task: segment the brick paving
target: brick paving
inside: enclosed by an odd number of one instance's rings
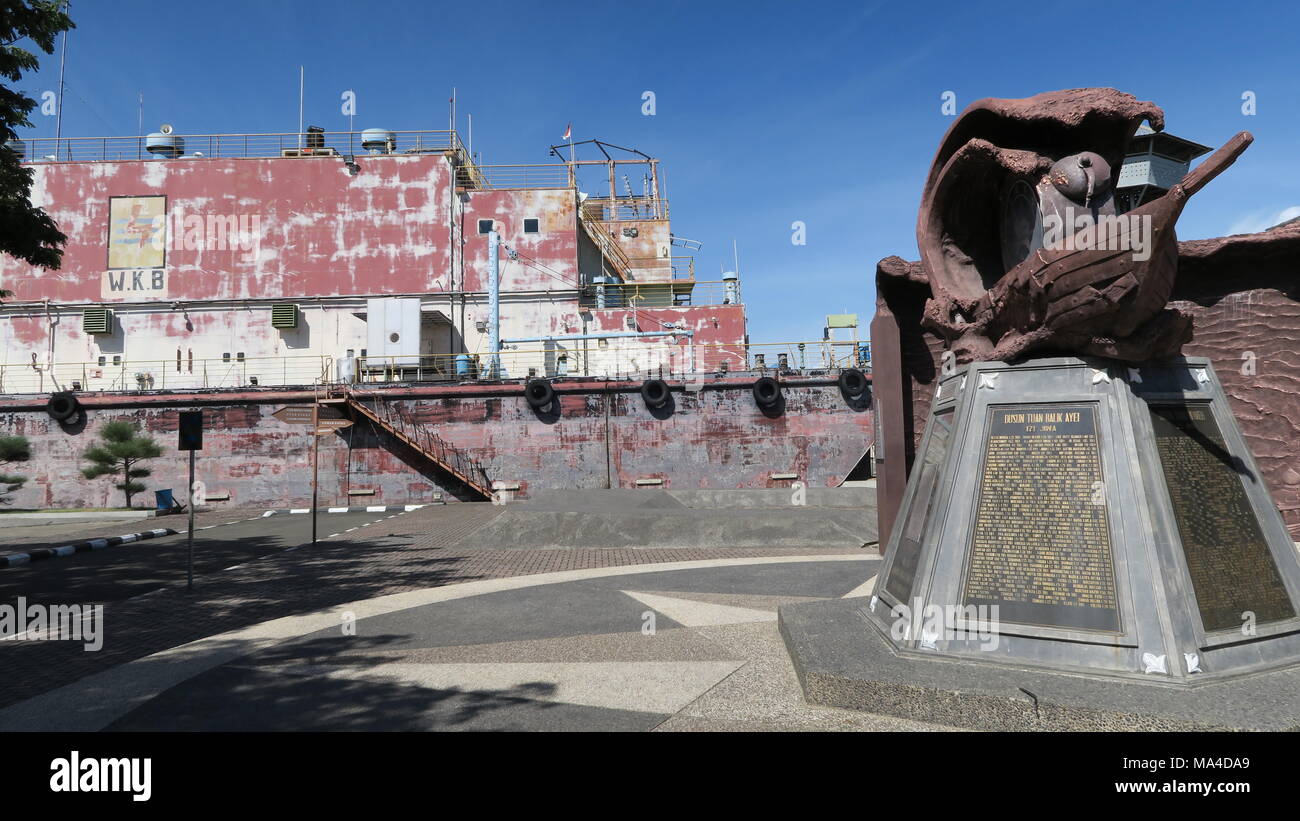
[[[103,648],[97,652],[86,652],[78,641],[0,641],[0,664],[6,672],[0,683],[0,708],[106,669],[200,638],[274,619],[389,594],[478,580],[573,570],[693,560],[860,553],[849,549],[537,549],[457,549],[456,543],[500,514],[504,508],[484,503],[461,503],[427,508],[395,516],[309,546],[281,550],[234,568],[198,577],[194,593],[174,585],[105,606]],[[72,590],[67,602],[77,602]]]

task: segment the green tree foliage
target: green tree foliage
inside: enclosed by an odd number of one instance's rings
[[[6,495],[21,488],[26,481],[26,476],[7,473],[7,466],[13,463],[29,461],[31,455],[29,441],[23,436],[0,436],[0,503],[7,503]]]
[[[66,237],[44,210],[33,206],[30,200],[33,170],[23,166],[17,153],[8,146],[9,141],[17,139],[16,128],[32,126],[28,116],[37,102],[13,87],[24,75],[38,67],[38,58],[24,45],[33,45],[47,54],[52,54],[58,34],[75,26],[66,13],[66,3],[61,0],[0,0],[0,251],[39,267],[56,269],[60,266]]]
[[[141,435],[137,426],[125,421],[114,421],[106,424],[100,431],[101,443],[90,447],[83,454],[83,458],[92,462],[91,466],[82,470],[82,474],[90,480],[106,475],[120,476],[123,480],[115,484],[116,489],[124,491],[127,508],[131,507],[132,495],[146,490],[145,485],[134,480],[150,476],[151,470],[138,466],[141,461],[161,456],[161,447],[150,437]]]

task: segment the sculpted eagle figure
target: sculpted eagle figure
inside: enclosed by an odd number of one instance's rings
[[[1030,353],[1093,355],[1135,362],[1174,356],[1192,334],[1191,317],[1167,306],[1177,271],[1178,251],[1174,225],[1188,199],[1235,160],[1253,140],[1249,132],[1240,132],[1160,197],[1126,213],[1117,212],[1113,189],[1129,141],[1143,121],[1163,130],[1163,112],[1156,106],[1114,89],[1094,88],[1051,92],[1023,99],[984,99],[971,104],[949,128],[932,163],[918,215],[917,239],[931,294],[924,311],[923,325],[943,337],[960,362],[1019,359]]]

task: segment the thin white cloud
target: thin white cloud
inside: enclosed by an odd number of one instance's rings
[[[1286,221],[1300,217],[1300,205],[1294,205],[1279,211],[1255,211],[1242,216],[1232,223],[1227,233],[1231,235],[1236,234],[1258,233]]]

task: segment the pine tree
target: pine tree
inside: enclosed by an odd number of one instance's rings
[[[27,462],[30,458],[30,442],[23,436],[0,436],[0,503],[7,503],[7,494],[20,489],[27,480],[25,476],[10,474],[4,470],[7,465],[17,462]]]
[[[152,438],[141,435],[137,426],[125,421],[114,421],[106,424],[99,433],[103,444],[91,446],[83,454],[83,458],[93,462],[92,466],[83,469],[82,474],[90,480],[106,475],[122,476],[123,481],[115,484],[116,488],[125,491],[126,505],[130,509],[133,495],[146,490],[145,485],[133,480],[150,476],[151,471],[138,465],[143,460],[158,457],[162,452],[161,448]]]

